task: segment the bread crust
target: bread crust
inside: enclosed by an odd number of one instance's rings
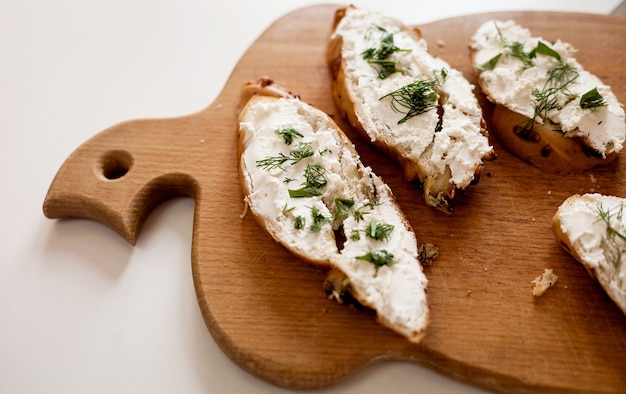
[[[552,218],[551,222],[553,231],[556,238],[562,248],[578,261],[580,262],[582,259],[575,248],[573,246],[570,240],[563,231],[561,227],[561,220],[559,215],[559,211],[557,211]],[[578,199],[582,196],[575,194],[566,199],[559,208],[559,210],[565,210],[574,205],[576,199]],[[589,272],[591,276],[595,277],[595,273]]]
[[[560,175],[576,174],[600,165],[608,164],[617,158],[618,152],[611,153],[604,158],[599,154],[587,146],[581,138],[569,138],[564,136],[557,125],[547,120],[541,125],[537,121],[531,130],[524,130],[522,126],[528,122],[529,118],[511,110],[502,105],[495,104],[492,115],[492,130],[497,139],[507,151],[548,173]]]

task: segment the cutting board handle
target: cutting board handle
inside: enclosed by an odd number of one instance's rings
[[[134,120],[121,123],[101,132],[84,143],[69,156],[59,170],[51,184],[43,205],[43,213],[50,218],[78,217],[96,220],[110,227],[131,243],[135,245],[139,229],[151,209],[165,199],[178,196],[196,197],[198,186],[197,176],[200,167],[209,172],[208,159],[201,160],[203,155],[207,155],[210,148],[209,138],[203,139],[202,135],[211,135],[209,120],[216,109],[210,107],[202,112],[179,118]]]

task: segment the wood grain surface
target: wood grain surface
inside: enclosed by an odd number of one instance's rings
[[[549,222],[560,203],[571,194],[593,191],[626,197],[626,160],[623,156],[609,166],[574,176],[551,176],[508,154],[491,138],[499,158],[486,164],[481,181],[455,200],[455,211],[450,217],[424,205],[419,184],[405,182],[398,167],[360,138],[337,115],[331,97],[325,49],[336,6],[320,5],[295,11],[278,20],[264,32],[241,59],[218,98],[203,111],[179,118],[129,121],[105,130],[80,146],[60,168],[43,205],[47,217],[86,217],[105,223],[134,244],[145,216],[163,199],[185,194],[196,199],[191,263],[198,300],[209,331],[226,354],[242,368],[271,383],[292,388],[315,388],[333,384],[376,361],[404,359],[478,386],[498,391],[617,392],[626,387],[626,319],[581,266],[559,248]],[[337,304],[322,293],[325,273],[294,258],[262,231],[251,214],[241,217],[244,207],[237,171],[236,148],[236,109],[240,85],[266,75],[300,95],[301,99],[332,115],[353,141],[364,163],[386,180],[414,228],[420,243],[433,242],[441,252],[434,265],[426,269],[432,320],[422,344],[414,345],[376,323],[374,313]],[[626,18],[579,14],[520,12],[464,16],[419,26],[433,54],[439,55],[475,82],[468,58],[468,41],[478,25],[489,18],[512,18],[547,39],[561,38],[579,48],[578,59],[586,68],[611,85],[621,102],[626,102]],[[553,268],[560,281],[543,296],[534,299],[530,282],[546,268]],[[488,118],[490,106],[480,97]]]

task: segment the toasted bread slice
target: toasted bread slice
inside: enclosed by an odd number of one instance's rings
[[[626,314],[626,215],[626,198],[595,194],[574,195],[565,200],[554,215],[552,223],[554,232],[562,247],[586,268],[590,275],[595,279],[622,311]]]
[[[352,144],[331,118],[324,113],[293,96],[277,94],[280,90],[266,80],[262,83],[272,88],[267,96],[252,83],[244,89],[255,94],[242,93],[245,103],[239,116],[239,164],[241,183],[247,205],[259,223],[275,240],[304,261],[328,269],[334,278],[342,277],[341,290],[330,292],[336,296],[347,289],[359,303],[376,311],[379,321],[415,343],[423,337],[428,321],[429,312],[426,297],[427,280],[419,260],[416,237],[409,223],[397,204],[389,187],[369,168],[362,164]]]
[[[483,168],[483,160],[493,158],[495,154],[489,143],[481,109],[473,92],[473,87],[461,74],[444,61],[429,54],[426,43],[417,29],[403,25],[400,21],[380,13],[350,6],[337,10],[326,56],[332,74],[332,90],[335,103],[340,112],[358,132],[402,166],[406,179],[421,181],[426,203],[445,212],[451,212],[451,201],[457,192],[478,181]]]
[[[506,150],[548,173],[564,175],[581,172],[596,166],[611,163],[622,149],[626,133],[623,108],[609,87],[581,66],[574,57],[576,50],[570,45],[559,40],[553,43],[540,37],[534,37],[529,30],[516,24],[513,20],[501,21],[491,20],[480,26],[472,39],[471,58],[478,75],[478,82],[488,99],[495,104],[491,121],[492,131]]]

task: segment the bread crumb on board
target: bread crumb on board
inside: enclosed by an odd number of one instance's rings
[[[418,257],[423,266],[433,266],[433,261],[439,254],[439,250],[437,246],[431,243],[423,243],[418,249]]]
[[[533,296],[537,297],[542,295],[551,287],[558,281],[558,275],[554,274],[552,269],[545,268],[543,273],[530,282],[534,285],[532,292]]]

